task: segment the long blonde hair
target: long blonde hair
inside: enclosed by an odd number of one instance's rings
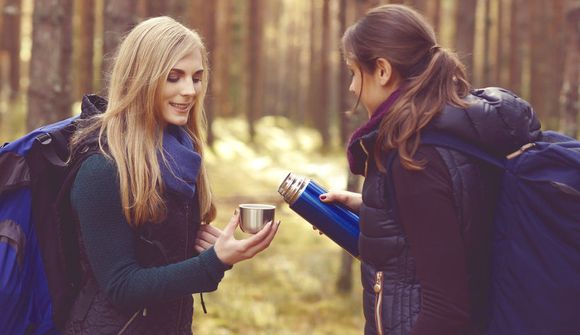
[[[110,86],[108,90],[108,106],[104,113],[92,119],[87,126],[78,131],[72,139],[71,152],[86,138],[97,131],[100,150],[116,163],[120,185],[120,193],[124,215],[131,226],[137,226],[147,222],[161,222],[166,216],[167,210],[163,196],[164,188],[157,154],[162,146],[163,125],[158,104],[161,91],[171,69],[179,60],[192,51],[199,50],[202,56],[203,71],[201,92],[197,92],[195,103],[185,127],[194,144],[195,149],[203,157],[205,138],[206,122],[203,104],[208,85],[208,75],[209,69],[207,52],[197,32],[187,28],[173,19],[165,16],[148,19],[140,23],[130,31],[118,48],[110,79]],[[216,212],[205,166],[202,163],[196,186],[202,221],[210,222],[215,218]]]
[[[412,9],[403,5],[385,5],[372,9],[356,23],[348,28],[342,37],[343,53],[361,67],[361,72],[374,73],[377,58],[383,58],[388,60],[402,80],[402,90],[401,95],[380,123],[375,156],[392,149],[397,149],[402,165],[408,169],[421,169],[421,164],[413,159],[420,142],[419,131],[427,125],[443,108],[447,102],[464,108],[467,104],[461,99],[468,94],[470,86],[466,77],[465,67],[454,53],[439,46],[433,29],[421,15]],[[376,159],[379,169],[384,170],[380,159]]]

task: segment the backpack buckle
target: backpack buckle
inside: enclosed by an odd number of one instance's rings
[[[536,145],[535,143],[528,143],[524,145],[521,148],[505,157],[509,160],[515,158],[519,156],[526,151]]]
[[[52,138],[49,133],[44,133],[37,136],[36,139],[38,141],[43,145],[47,145],[51,143],[52,142]]]

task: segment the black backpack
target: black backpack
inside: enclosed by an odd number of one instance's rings
[[[86,157],[98,150],[98,147],[86,147],[69,162],[69,142],[80,121],[88,119],[99,111],[95,110],[42,127],[0,148],[0,328],[4,334],[41,334],[58,332],[67,320],[72,306],[82,285],[83,271],[81,267],[77,232],[69,200],[69,192],[79,167]],[[107,105],[104,99],[93,95],[84,97],[96,105]]]

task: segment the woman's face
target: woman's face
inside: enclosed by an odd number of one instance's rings
[[[181,126],[187,123],[191,110],[196,102],[196,98],[202,88],[202,82],[203,66],[201,53],[199,49],[196,49],[189,53],[179,60],[172,68],[169,73],[161,92],[161,112],[162,118],[166,123]]]
[[[352,76],[351,82],[348,90],[353,93],[358,98],[360,94],[360,101],[367,110],[369,117],[374,113],[380,104],[388,98],[390,92],[382,82],[379,75],[380,69],[376,68],[375,73],[369,73],[364,71],[360,65],[355,61],[347,58],[346,64],[350,71]]]

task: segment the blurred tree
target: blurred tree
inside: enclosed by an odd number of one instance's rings
[[[483,0],[484,11],[484,15],[483,50],[483,74],[481,79],[479,85],[488,86],[492,84],[492,77],[493,73],[491,55],[491,43],[492,45],[491,36],[491,31],[493,28],[493,22],[491,16],[491,0]]]
[[[527,13],[526,9],[527,5],[524,0],[511,0],[510,11],[509,47],[509,88],[519,95],[523,94],[522,82],[523,62],[525,51],[525,34],[528,26]]]
[[[475,32],[475,26],[476,8],[477,0],[462,0],[457,2],[457,6],[455,8],[456,32],[455,39],[455,48],[461,59],[466,66],[469,77],[473,78],[474,71],[473,66],[474,62],[473,59]]]
[[[20,32],[21,22],[21,0],[4,0],[2,8],[2,26],[0,30],[3,32],[3,36],[0,42],[0,50],[6,50],[9,61],[9,66],[7,66],[9,72],[8,79],[9,77],[10,98],[14,99],[20,91],[20,58],[21,36]]]
[[[214,84],[212,87],[212,94],[215,98],[213,102],[215,107],[213,111],[215,115],[226,116],[231,116],[231,108],[232,110],[230,95],[230,78],[231,30],[232,26],[231,21],[232,1],[228,0],[214,0],[216,8],[215,14],[216,26],[216,43],[212,51],[215,55],[215,61],[213,64],[213,74]]]
[[[216,78],[213,77],[213,67],[216,62],[216,59],[214,51],[216,43],[216,22],[215,18],[216,12],[216,1],[195,0],[189,5],[190,11],[189,16],[191,21],[190,25],[199,32],[203,40],[208,53],[209,61],[209,69],[210,75],[209,84],[204,107],[208,125],[207,142],[209,146],[212,146],[215,138],[212,129],[212,125],[215,117],[214,106],[214,89]]]
[[[542,80],[544,87],[545,107],[549,114],[548,118],[553,125],[550,125],[551,128],[558,128],[558,124],[560,117],[560,102],[558,98],[560,96],[564,81],[566,56],[565,50],[566,46],[566,6],[567,0],[552,0],[551,13],[547,14],[549,18],[547,35],[553,38],[544,39],[546,45],[546,52],[548,65],[546,68],[546,73],[547,77]]]
[[[331,73],[329,56],[331,52],[330,47],[330,34],[331,30],[330,25],[330,5],[329,0],[323,0],[322,13],[322,32],[321,49],[318,54],[320,66],[317,93],[317,107],[314,114],[315,125],[321,135],[322,143],[321,148],[323,153],[327,153],[330,149],[330,144],[331,140],[330,135],[330,122],[329,118],[330,108],[330,100],[329,89],[331,86],[329,73]]]
[[[340,138],[341,144],[347,142],[352,130],[352,118],[354,114],[352,103],[351,95],[349,91],[350,81],[349,72],[345,64],[341,61],[340,68],[340,90],[339,99],[340,97],[339,109],[340,115],[339,120]],[[340,265],[336,287],[338,292],[346,293],[352,291],[352,266],[353,260],[351,255],[345,251],[342,251]],[[339,16],[340,36],[346,31],[347,25],[347,13],[349,9],[347,0],[340,0]],[[358,178],[348,171],[347,176],[347,190],[353,191],[354,182]]]
[[[93,92],[93,77],[94,69],[93,65],[94,57],[94,42],[95,36],[94,32],[95,22],[95,0],[74,0],[73,7],[75,12],[73,24],[77,41],[73,45],[73,51],[75,68],[73,74],[74,89],[73,96],[73,100],[79,100],[82,95]]]
[[[561,105],[560,130],[566,134],[575,138],[578,138],[578,117],[580,113],[579,100],[580,55],[580,1],[573,0],[569,0],[567,5],[566,18],[566,39],[567,41],[565,51],[566,58],[565,65],[565,72],[564,82],[562,86],[560,99]]]
[[[497,80],[497,84],[503,87],[510,88],[510,60],[511,44],[512,24],[511,20],[512,14],[512,4],[515,0],[508,2],[500,0],[498,6],[498,40],[497,57],[498,64],[496,76]]]
[[[250,75],[250,90],[248,96],[248,106],[247,117],[250,137],[253,143],[255,135],[255,122],[263,113],[263,105],[264,91],[263,82],[264,78],[262,56],[263,58],[263,45],[262,47],[264,14],[262,11],[263,4],[263,0],[250,0],[250,4],[248,8],[249,28],[248,35],[248,72]]]
[[[170,11],[171,1],[162,0],[164,1],[155,0],[145,0],[145,17],[152,17],[170,14],[171,10]]]
[[[319,22],[319,16],[321,9],[320,0],[310,0],[310,28],[309,37],[310,41],[309,46],[309,56],[310,62],[309,66],[308,95],[308,111],[305,116],[304,123],[310,126],[316,125],[313,119],[320,110],[319,90],[321,89],[322,81],[322,77],[320,59],[317,55],[320,53],[321,29]]]
[[[108,76],[111,70],[114,53],[122,38],[138,21],[137,10],[138,0],[126,0],[122,1],[114,0],[105,0],[104,8],[103,35],[103,59],[101,72],[103,76],[101,82],[104,89],[108,86]]]
[[[558,57],[558,55],[552,54],[553,50],[548,49],[550,44],[546,38],[546,33],[549,32],[549,19],[545,13],[551,13],[553,9],[553,1],[547,6],[543,0],[531,0],[527,5],[530,9],[530,16],[529,20],[534,23],[530,27],[529,33],[530,43],[530,61],[529,65],[530,77],[530,83],[531,85],[529,99],[536,112],[541,118],[544,123],[553,122],[549,116],[556,116],[550,110],[547,104],[547,93],[550,91],[546,84],[547,79],[551,76],[550,73],[553,69],[553,65],[550,61],[550,57]]]
[[[71,116],[71,68],[72,46],[72,0],[34,0],[32,44],[30,67],[30,78],[34,78],[30,83],[28,94],[28,104],[27,129],[31,130],[43,125]]]

